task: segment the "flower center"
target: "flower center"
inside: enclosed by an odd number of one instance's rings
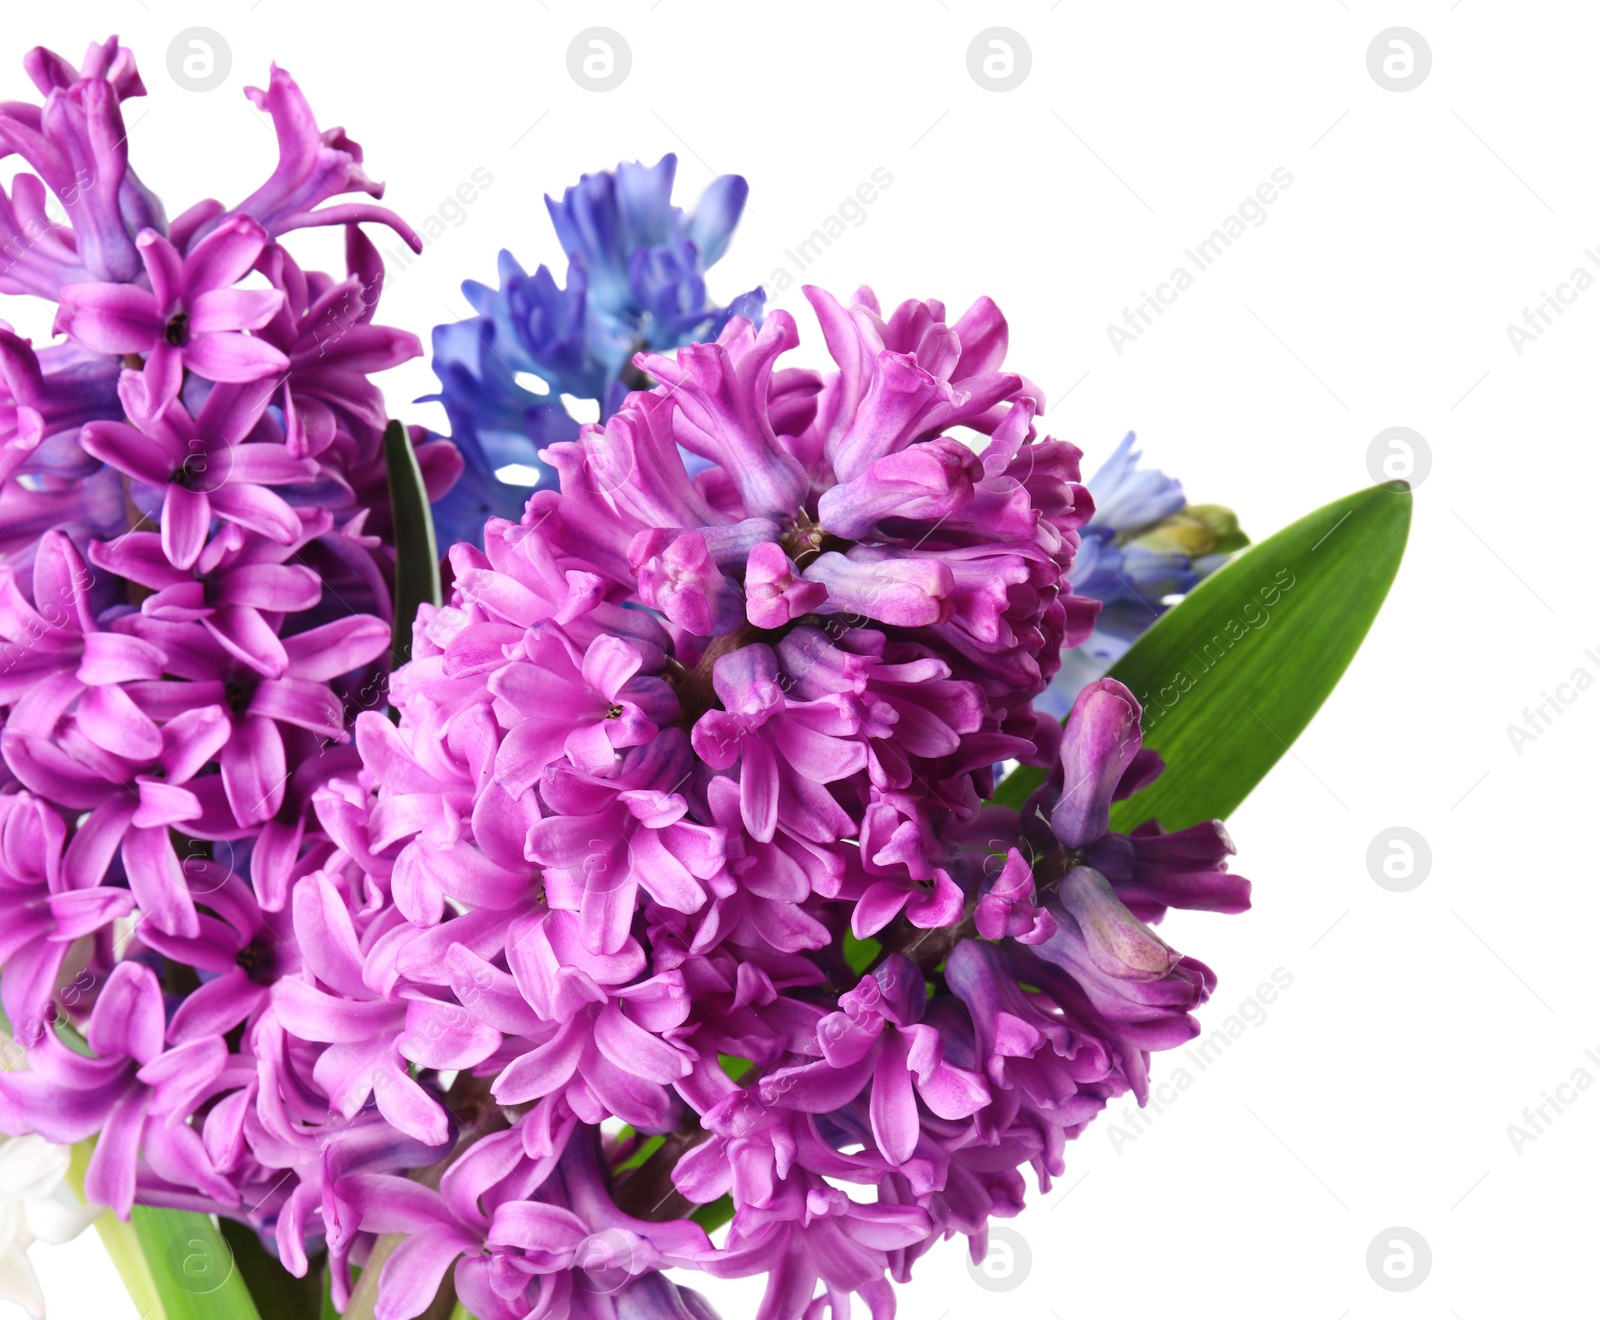
[[[1047,896],[1053,896],[1061,880],[1078,866],[1088,865],[1087,849],[1069,848],[1063,843],[1046,855],[1035,869],[1035,876],[1039,897],[1038,901],[1042,904]]]
[[[180,347],[186,345],[189,339],[189,318],[187,312],[179,311],[170,318],[165,327],[164,336],[165,341],[169,346]]]
[[[255,690],[254,681],[234,678],[226,681],[224,685],[225,700],[232,714],[237,718],[243,718],[246,714]]]
[[[271,985],[276,976],[276,960],[258,937],[243,947],[237,954],[235,959],[236,963],[253,983],[260,985]]]
[[[173,474],[171,479],[174,484],[189,490],[206,490],[213,489],[216,483],[209,487],[204,485],[209,464],[208,455],[202,450],[196,450],[191,445],[191,451]]]
[[[804,569],[826,549],[844,550],[852,543],[828,533],[820,524],[813,521],[804,510],[798,510],[792,525],[781,535],[779,543],[797,568]]]

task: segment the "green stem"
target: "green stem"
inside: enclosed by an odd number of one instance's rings
[[[137,1311],[144,1320],[167,1320],[150,1267],[133,1226],[118,1219],[109,1208],[95,1222],[95,1228]],[[81,1199],[88,1165],[94,1146],[93,1138],[73,1145],[68,1175],[69,1184]]]
[[[462,1134],[450,1155],[432,1166],[413,1172],[410,1177],[436,1191],[446,1170],[477,1141],[510,1125],[505,1113],[493,1100],[489,1091],[490,1079],[468,1076],[460,1079],[447,1098],[450,1107],[462,1124]],[[344,1320],[374,1320],[383,1266],[408,1235],[403,1233],[380,1234],[374,1243],[342,1316]],[[451,1320],[458,1308],[454,1289],[453,1270],[447,1270],[436,1297],[418,1320]]]
[[[113,1211],[108,1209],[95,1222],[96,1230],[142,1320],[168,1320],[142,1246],[132,1225],[118,1219]]]

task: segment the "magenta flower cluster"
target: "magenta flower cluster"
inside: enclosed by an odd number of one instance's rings
[[[279,68],[252,100],[276,125],[279,163],[265,183],[235,207],[204,199],[172,219],[131,168],[123,102],[145,93],[132,56],[114,40],[90,47],[81,69],[41,48],[25,59],[43,105],[0,104],[0,152],[25,166],[0,198],[0,292],[54,302],[57,342],[38,348],[0,321],[0,996],[29,1069],[3,1078],[0,1125],[68,1142],[99,1134],[86,1191],[125,1216],[134,1198],[238,1208],[238,1164],[189,1118],[216,1112],[218,1076],[255,1075],[251,1047],[235,1030],[269,1003],[271,985],[301,963],[278,933],[294,883],[335,851],[311,805],[317,786],[356,769],[348,728],[358,708],[382,704],[390,641],[394,538],[381,444],[386,409],[369,375],[420,354],[416,336],[373,323],[384,268],[359,223],[379,221],[418,241],[390,211],[344,195],[382,193],[361,171],[361,149],[339,130],[320,131],[296,83]],[[348,268],[343,277],[302,269],[281,243],[292,230],[345,225]],[[448,444],[428,443],[417,452],[435,486],[445,488],[460,465]],[[95,1058],[80,1057],[59,1040],[56,1027],[85,1027]]]
[[[453,1096],[482,1097],[500,1123],[427,1192],[393,1175],[355,1179],[344,1224],[409,1235],[385,1266],[386,1316],[418,1315],[447,1271],[471,1314],[491,1320],[538,1315],[612,1316],[615,1296],[667,1265],[769,1278],[759,1320],[796,1320],[860,1294],[880,1317],[920,1253],[955,1232],[982,1246],[989,1219],[1021,1209],[1025,1166],[1045,1185],[1063,1170],[1063,1147],[1114,1095],[1146,1093],[1148,1053],[1189,1039],[1213,975],[1149,930],[1169,906],[1241,911],[1249,885],[1224,869],[1231,845],[1219,825],[1111,834],[1108,808],[1160,771],[1140,748],[1137,703],[1113,681],[1090,685],[1062,731],[1031,704],[1097,612],[1065,584],[1079,528],[1091,513],[1072,446],[1037,433],[1038,391],[1003,365],[1008,329],[988,299],[951,324],[939,303],[906,302],[886,316],[866,289],[847,305],[809,290],[834,369],[823,375],[782,361],[799,337],[792,317],[773,311],[760,331],[735,317],[717,341],[637,361],[660,384],[546,453],[561,490],[535,492],[520,523],[490,520],[483,550],[456,545],[452,600],[419,619],[417,657],[393,678],[399,726],[371,713],[356,721],[363,774],[321,790],[316,808],[343,854],[297,886],[295,916],[310,974],[273,992],[285,1050],[316,1049],[315,1076],[354,1115],[385,1068],[376,1104],[400,1132],[430,1147],[448,1140]],[[1006,759],[1054,764],[1053,776],[1025,813],[983,806]],[[456,1084],[442,1094],[405,1077],[404,1061]],[[720,1202],[732,1223],[717,1247],[702,1229]]]
[[[44,108],[0,106],[0,142],[33,167],[0,202],[0,289],[55,299],[63,343],[43,349],[0,335],[0,708],[0,994],[28,1067],[0,1078],[0,1130],[97,1141],[86,1191],[125,1215],[133,1201],[211,1211],[251,1224],[295,1275],[326,1262],[338,1308],[377,1278],[379,1320],[419,1317],[448,1286],[477,1320],[708,1320],[705,1301],[661,1273],[671,1267],[768,1279],[757,1320],[845,1317],[854,1294],[881,1320],[920,1255],[958,1233],[981,1253],[990,1220],[1022,1209],[1027,1169],[1047,1189],[1071,1140],[1117,1095],[1146,1096],[1150,1053],[1189,1040],[1215,977],[1151,930],[1171,906],[1237,913],[1249,904],[1221,824],[1111,832],[1109,809],[1163,769],[1140,743],[1138,703],[1111,679],[1084,688],[1064,729],[1034,705],[1099,610],[1067,580],[1091,504],[1073,446],[1040,433],[1041,392],[1006,365],[1007,322],[987,298],[951,322],[942,304],[807,292],[831,366],[823,373],[785,360],[800,336],[789,312],[730,319],[717,340],[634,360],[655,385],[543,454],[560,483],[450,553],[450,599],[420,612],[412,657],[383,688],[392,546],[381,453],[382,402],[367,376],[418,351],[413,337],[371,324],[382,267],[357,224],[394,217],[340,195],[374,189],[341,131],[320,133],[287,74],[253,96],[276,120],[283,155],[271,181],[236,208],[206,201],[169,223],[128,166],[119,102],[143,89],[114,40],[76,69],[44,51],[29,57]],[[348,277],[304,274],[278,243],[286,230],[346,225]],[[1052,767],[1024,811],[989,805],[1001,765]],[[417,451],[436,495],[455,474],[454,452],[435,441]],[[45,188],[67,205],[72,228],[48,222]]]

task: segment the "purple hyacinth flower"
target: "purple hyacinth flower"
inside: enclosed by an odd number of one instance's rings
[[[267,99],[285,139],[278,172],[239,212],[202,199],[172,220],[131,170],[120,100],[144,93],[131,58],[115,41],[91,47],[80,68],[42,49],[24,62],[45,104],[0,106],[0,147],[30,166],[0,199],[1,291],[54,299],[67,342],[38,350],[0,325],[0,752],[10,784],[0,803],[0,992],[27,1060],[0,1088],[0,1127],[98,1141],[87,1192],[124,1213],[133,1202],[235,1214],[275,1233],[286,1260],[306,1269],[305,1235],[337,1223],[338,1207],[323,1195],[342,1167],[367,1161],[392,1171],[430,1163],[390,1116],[441,1143],[449,1124],[415,1103],[409,1071],[470,1064],[487,1028],[391,971],[397,908],[357,880],[313,804],[361,770],[349,733],[354,712],[381,702],[395,538],[381,442],[388,411],[370,375],[420,352],[416,337],[374,324],[383,262],[353,223],[393,218],[376,207],[326,205],[338,193],[364,187],[359,150],[339,133],[321,134],[293,83],[277,72]],[[290,1034],[273,1007],[283,985],[319,988],[350,972],[348,945],[296,905],[295,922],[270,915],[328,874],[360,944],[361,1011],[381,1019],[374,1043]],[[277,241],[292,228],[346,225],[344,275],[302,270]],[[386,1070],[388,1112],[345,1119],[352,1051]],[[419,445],[418,463],[436,494],[458,469],[445,444]],[[66,1048],[54,1028],[85,1031],[93,1058]],[[66,207],[67,225],[46,210],[47,189]]]
[[[1068,847],[1079,848],[1102,837],[1109,827],[1110,806],[1119,784],[1140,749],[1140,708],[1126,688],[1113,680],[1100,680],[1085,687],[1074,704],[1060,752],[1064,780],[1062,792],[1051,812],[1050,823],[1054,835]]]
[[[986,939],[997,940],[1009,936],[1024,944],[1037,944],[1051,937],[1056,928],[1056,922],[1047,909],[1037,906],[1034,879],[1031,867],[1016,848],[1008,850],[1004,866],[975,908],[975,922],[978,933]]]
[[[84,427],[79,440],[85,451],[152,490],[159,505],[162,550],[176,568],[189,569],[199,557],[215,515],[287,546],[303,533],[302,519],[272,487],[307,482],[316,470],[307,460],[295,458],[280,444],[244,442],[266,406],[271,382],[214,387],[197,413],[192,416],[180,401],[156,403],[144,392],[142,373],[124,372],[121,394],[132,425],[118,421],[94,421]]]
[[[177,394],[186,368],[216,382],[248,382],[285,371],[289,360],[269,342],[246,332],[260,330],[276,315],[285,298],[280,290],[235,287],[255,267],[269,236],[251,217],[230,216],[184,254],[154,230],[143,230],[137,241],[150,289],[131,284],[73,284],[62,288],[55,332],[68,334],[91,351],[112,356],[144,354],[144,387],[151,411],[156,413]]]
[[[0,995],[13,1037],[31,1047],[54,1027],[58,1011],[52,1003],[71,942],[92,934],[132,911],[134,899],[127,890],[73,886],[61,866],[66,827],[60,815],[48,804],[26,791],[0,796],[0,894],[8,917],[0,941]]]
[[[30,54],[27,62],[36,84],[46,96],[42,110],[13,102],[0,107],[0,145],[22,157],[67,209],[76,261],[93,280],[128,281],[136,277],[141,263],[133,240],[141,227],[165,228],[160,209],[128,166],[127,130],[120,109],[120,98],[145,93],[131,61],[113,39],[104,47],[92,47],[81,76],[66,62],[41,49]],[[59,281],[51,287],[29,290],[55,296]]]
[[[125,961],[110,974],[90,1016],[86,1034],[93,1058],[76,1054],[50,1032],[28,1054],[28,1071],[0,1076],[0,1126],[9,1131],[27,1128],[63,1144],[99,1134],[83,1186],[87,1201],[109,1206],[125,1220],[134,1201],[140,1157],[162,1179],[197,1189],[226,1209],[238,1205],[238,1193],[215,1171],[196,1129],[167,1117],[186,1114],[210,1094],[228,1084],[229,1050],[216,1035],[166,1050],[161,992],[153,972],[141,964]]]
[[[598,636],[581,653],[568,638],[552,631],[529,635],[523,644],[526,658],[496,671],[489,689],[506,709],[498,713],[502,724],[516,727],[502,744],[496,762],[496,774],[513,796],[521,796],[552,762],[565,755],[576,768],[593,775],[610,770],[619,751],[651,741],[659,725],[670,723],[677,713],[677,702],[664,681],[637,676],[643,660],[637,649],[616,637]]]
[[[859,772],[865,765],[865,749],[853,737],[860,725],[848,703],[836,695],[812,701],[790,701],[780,686],[777,658],[771,648],[757,643],[718,658],[713,668],[713,685],[722,707],[705,713],[693,728],[693,748],[708,766],[724,770],[738,760],[741,810],[744,826],[757,841],[770,842],[781,820],[787,831],[819,842],[838,837],[840,812],[824,786]]]
[[[290,74],[273,64],[267,89],[247,88],[246,94],[255,106],[271,115],[279,146],[279,161],[270,179],[235,208],[236,213],[254,218],[274,238],[299,228],[375,222],[390,226],[416,252],[422,251],[422,239],[392,211],[364,202],[321,205],[332,198],[357,191],[381,198],[384,188],[364,175],[362,149],[339,129],[319,130],[308,103]]]
[[[840,999],[838,1011],[822,1019],[817,1028],[821,1061],[777,1070],[762,1080],[762,1095],[770,1102],[809,1112],[829,1112],[848,1104],[871,1081],[870,1118],[878,1149],[892,1165],[902,1165],[914,1155],[921,1133],[918,1099],[942,1119],[962,1119],[976,1112],[990,1097],[983,1079],[944,1060],[944,1048],[936,1030],[920,1022],[926,997],[922,973],[903,957],[895,954]]]

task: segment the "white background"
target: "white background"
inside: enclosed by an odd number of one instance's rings
[[[1135,427],[1152,462],[1184,478],[1193,499],[1229,502],[1257,537],[1368,481],[1365,453],[1376,432],[1404,424],[1428,439],[1433,469],[1418,490],[1411,548],[1388,604],[1343,684],[1294,750],[1230,821],[1256,908],[1240,918],[1178,913],[1164,933],[1219,972],[1209,1030],[1280,966],[1294,984],[1194,1087],[1119,1150],[1104,1118],[1069,1151],[1068,1177],[1011,1225],[1031,1247],[1031,1271],[1002,1297],[980,1290],[953,1241],[925,1258],[900,1301],[911,1320],[959,1320],[1003,1306],[1018,1320],[1127,1311],[1256,1317],[1491,1317],[1594,1314],[1592,1174],[1600,1148],[1600,1087],[1516,1151],[1506,1127],[1598,1052],[1592,756],[1600,690],[1585,693],[1519,756],[1505,729],[1581,665],[1600,678],[1593,521],[1600,290],[1591,290],[1519,356],[1505,331],[1600,245],[1595,13],[1590,6],[1299,0],[1293,4],[884,3],[415,5],[79,3],[12,9],[0,38],[0,96],[31,97],[19,57],[40,41],[77,60],[87,39],[116,30],[135,47],[153,95],[128,107],[136,167],[175,213],[203,194],[236,202],[271,170],[274,140],[240,93],[278,59],[297,76],[324,125],[345,124],[396,208],[417,225],[481,165],[495,182],[389,289],[380,319],[419,331],[466,313],[458,282],[493,278],[495,251],[509,245],[527,265],[560,259],[540,201],[587,171],[676,150],[685,203],[720,171],[749,177],[751,207],[712,288],[721,300],[762,280],[879,165],[894,183],[806,275],[843,294],[869,279],[883,298],[995,296],[1012,322],[1012,363],[1045,389],[1050,427],[1097,457]],[[1117,355],[1105,330],[1280,166],[1294,183],[1141,339]],[[132,1317],[93,1234],[64,1250],[35,1249],[56,1317]],[[1429,1279],[1406,1295],[1379,1289],[1364,1265],[1369,1241],[1393,1224],[1419,1231],[1434,1253]],[[625,35],[634,65],[622,87],[599,95],[576,86],[564,58],[575,33],[598,24]],[[1364,860],[1372,838],[1394,824],[1420,831],[1432,846],[1432,873],[1409,894],[1379,889]],[[167,76],[165,49],[194,24],[222,33],[234,63],[221,89],[194,95]],[[1398,95],[1368,76],[1368,43],[1396,24],[1422,32],[1434,56],[1427,81]],[[994,24],[1020,32],[1033,52],[1028,80],[1000,95],[968,76],[967,45]],[[401,417],[435,422],[425,364],[393,372],[391,406]],[[710,1284],[728,1320],[753,1313],[755,1285]],[[331,237],[312,234],[300,249],[333,260]],[[820,354],[813,323],[802,312],[803,353]],[[801,310],[796,287],[772,301]]]

